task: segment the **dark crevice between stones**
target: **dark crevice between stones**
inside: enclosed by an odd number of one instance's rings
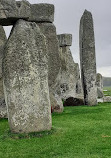
[[[66,106],[77,106],[84,105],[84,103],[83,99],[70,97],[64,101],[63,104],[64,108]]]

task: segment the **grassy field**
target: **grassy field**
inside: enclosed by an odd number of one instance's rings
[[[13,135],[9,133],[9,128],[7,119],[1,119],[0,122],[0,158],[111,158],[111,105],[110,103],[106,103],[104,104],[99,104],[98,106],[90,107],[85,106],[73,107],[65,107],[64,112],[61,114],[54,114],[52,115],[53,123],[53,128],[51,132],[45,132],[37,134],[23,135]]]
[[[104,95],[107,96],[111,96],[111,87],[104,87],[103,89],[108,91],[104,91]]]

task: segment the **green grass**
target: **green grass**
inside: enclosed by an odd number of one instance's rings
[[[52,118],[53,120],[53,128],[50,132],[34,133],[27,135],[15,135],[10,133],[7,119],[1,119],[0,122],[0,158],[111,158],[111,103],[103,103],[105,104],[100,104],[97,106],[89,107],[85,106],[73,107],[65,107],[64,112],[61,114],[53,114]]]
[[[111,96],[111,87],[104,87],[103,90],[107,90],[108,91],[103,91],[105,96]]]

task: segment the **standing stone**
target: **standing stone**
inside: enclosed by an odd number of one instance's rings
[[[85,105],[96,105],[97,103],[97,94],[96,77],[96,65],[95,48],[95,43],[94,34],[93,21],[92,14],[86,10],[85,11],[81,19],[80,24],[80,56],[81,72],[83,88],[84,93],[84,97]]]
[[[11,131],[17,133],[26,133],[39,131],[50,130],[51,128],[51,111],[49,95],[48,80],[48,74],[47,57],[46,52],[47,54],[46,41],[45,36],[42,34],[37,24],[31,22],[27,22],[23,20],[19,20],[13,28],[10,36],[7,42],[5,49],[5,53],[3,63],[4,86],[6,102],[8,109],[8,118]]]
[[[70,47],[72,44],[72,35],[70,34],[60,34],[59,36],[58,34],[58,39],[60,48],[61,64],[61,72],[60,87],[58,87],[58,90],[62,99],[65,100],[70,97],[75,97],[76,93],[76,89],[77,75],[76,77],[77,73],[77,70],[76,63],[74,63],[74,62],[70,48]]]
[[[5,32],[2,26],[0,26],[0,118],[6,118],[7,116],[7,110],[5,102],[4,93],[3,88],[3,84],[2,69],[2,63],[3,57],[4,47],[7,40],[5,33]]]
[[[99,98],[103,98],[103,79],[101,74],[99,72],[96,77],[97,91],[97,97]]]
[[[59,85],[60,81],[60,77],[61,63],[59,51],[59,45],[56,33],[56,28],[53,23],[49,23],[45,22],[47,23],[38,23],[39,26],[43,34],[45,35],[48,49],[47,55],[48,57],[48,79],[50,95],[51,105],[55,113],[56,112],[63,112],[63,104],[61,98],[60,98],[58,93],[56,91],[56,87]]]

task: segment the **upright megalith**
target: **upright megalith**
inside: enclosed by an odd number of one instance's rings
[[[5,32],[2,26],[0,26],[0,118],[4,118],[7,117],[7,110],[5,102],[4,94],[3,87],[3,83],[2,68],[2,64],[4,49],[4,47],[7,40]]]
[[[97,91],[97,97],[99,98],[103,98],[103,78],[101,74],[99,72],[96,77]]]
[[[95,45],[94,32],[93,21],[92,14],[86,10],[85,11],[80,21],[80,53],[80,57],[81,73],[83,88],[84,93],[84,97],[85,105],[89,105],[89,106],[98,104],[97,103],[97,94],[96,77],[96,62],[95,49]]]
[[[60,83],[60,79],[61,73],[60,75],[61,67],[61,63],[59,51],[59,45],[56,32],[56,28],[52,22],[53,22],[54,8],[54,6],[52,5],[42,4],[42,6],[44,6],[46,5],[47,10],[49,10],[49,12],[46,11],[47,14],[46,15],[44,21],[36,22],[39,26],[40,29],[45,36],[46,38],[46,42],[48,50],[47,52],[48,62],[48,81],[49,85],[50,99],[52,108],[54,112],[63,112],[63,104],[61,98],[60,99],[58,92],[57,94],[56,88],[59,84]],[[53,20],[48,20],[46,19],[51,19]]]
[[[60,34],[59,36],[58,34],[58,39],[60,48],[61,64],[61,72],[60,87],[58,87],[58,91],[60,91],[59,94],[60,92],[60,97],[64,100],[65,100],[70,97],[75,97],[76,89],[76,84],[77,80],[76,75],[76,64],[74,62],[70,48],[70,47],[72,44],[72,35],[70,34]]]
[[[8,108],[8,116],[10,128],[12,132],[21,133],[26,133],[39,131],[50,130],[51,128],[51,111],[49,95],[48,78],[47,52],[46,41],[45,37],[41,32],[37,24],[33,22],[27,22],[23,20],[19,20],[15,25],[13,28],[10,36],[5,47],[5,51],[3,63],[4,86],[6,103]]]

